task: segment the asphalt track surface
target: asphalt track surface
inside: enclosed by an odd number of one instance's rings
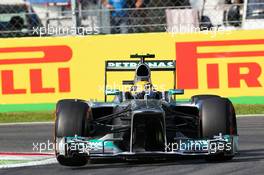
[[[232,161],[226,162],[208,162],[201,159],[189,160],[191,159],[178,160],[171,162],[154,162],[150,163],[128,162],[118,162],[112,163],[88,164],[87,166],[75,168],[61,166],[58,164],[54,164],[38,166],[4,169],[0,170],[0,175],[47,175],[51,174],[62,175],[77,175],[81,174],[92,175],[109,175],[107,174],[116,175],[145,175],[149,174],[153,175],[160,174],[169,174],[173,175],[178,174],[199,174],[203,175],[232,174],[255,174],[264,175],[264,117],[242,117],[238,119],[239,142],[240,148],[239,154]],[[32,151],[32,142],[47,142],[47,140],[52,140],[52,124],[47,124],[45,125],[24,125],[4,126],[0,126],[0,152],[7,152]]]

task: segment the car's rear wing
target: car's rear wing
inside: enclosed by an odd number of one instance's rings
[[[105,61],[105,93],[108,81],[108,72],[118,72],[135,71],[137,66],[140,62],[141,61],[119,60],[109,60]],[[153,60],[149,61],[145,61],[145,63],[149,66],[151,71],[169,71],[173,72],[174,80],[174,89],[176,86],[176,61],[174,60]],[[105,96],[105,102],[107,99],[106,94]]]

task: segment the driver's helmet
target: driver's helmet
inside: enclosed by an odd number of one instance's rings
[[[147,81],[140,81],[136,82],[134,86],[131,87],[131,92],[132,96],[136,99],[144,99],[144,96],[147,95],[149,99],[150,98],[154,98],[155,96],[155,92],[156,92],[151,83]]]

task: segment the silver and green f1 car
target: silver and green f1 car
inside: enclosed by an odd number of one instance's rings
[[[151,79],[151,71],[172,71],[175,75],[175,62],[168,60],[164,61],[145,61],[146,58],[154,58],[155,56],[150,54],[144,55],[137,55],[131,55],[131,58],[140,58],[140,61],[107,61],[106,64],[105,84],[107,84],[107,71],[135,71],[135,76],[133,81],[123,81],[123,84],[130,86],[130,91],[123,91],[105,89],[106,95],[113,95],[115,99],[111,102],[95,102],[76,99],[66,99],[58,101],[56,108],[55,137],[56,145],[56,156],[59,163],[66,166],[82,166],[86,164],[89,159],[100,158],[114,158],[126,160],[134,160],[147,158],[156,159],[176,158],[180,156],[200,156],[210,160],[228,160],[233,158],[237,151],[238,145],[238,139],[235,110],[229,99],[214,95],[197,95],[192,97],[189,101],[183,102],[178,102],[174,96],[185,92],[179,89],[173,89],[166,91],[159,91],[154,88]]]

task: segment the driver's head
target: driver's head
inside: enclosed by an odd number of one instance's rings
[[[153,91],[153,86],[150,82],[146,81],[139,81],[137,82],[136,82],[134,86],[131,87],[131,93],[135,98],[139,99],[143,99],[145,94],[147,94],[152,91]]]

